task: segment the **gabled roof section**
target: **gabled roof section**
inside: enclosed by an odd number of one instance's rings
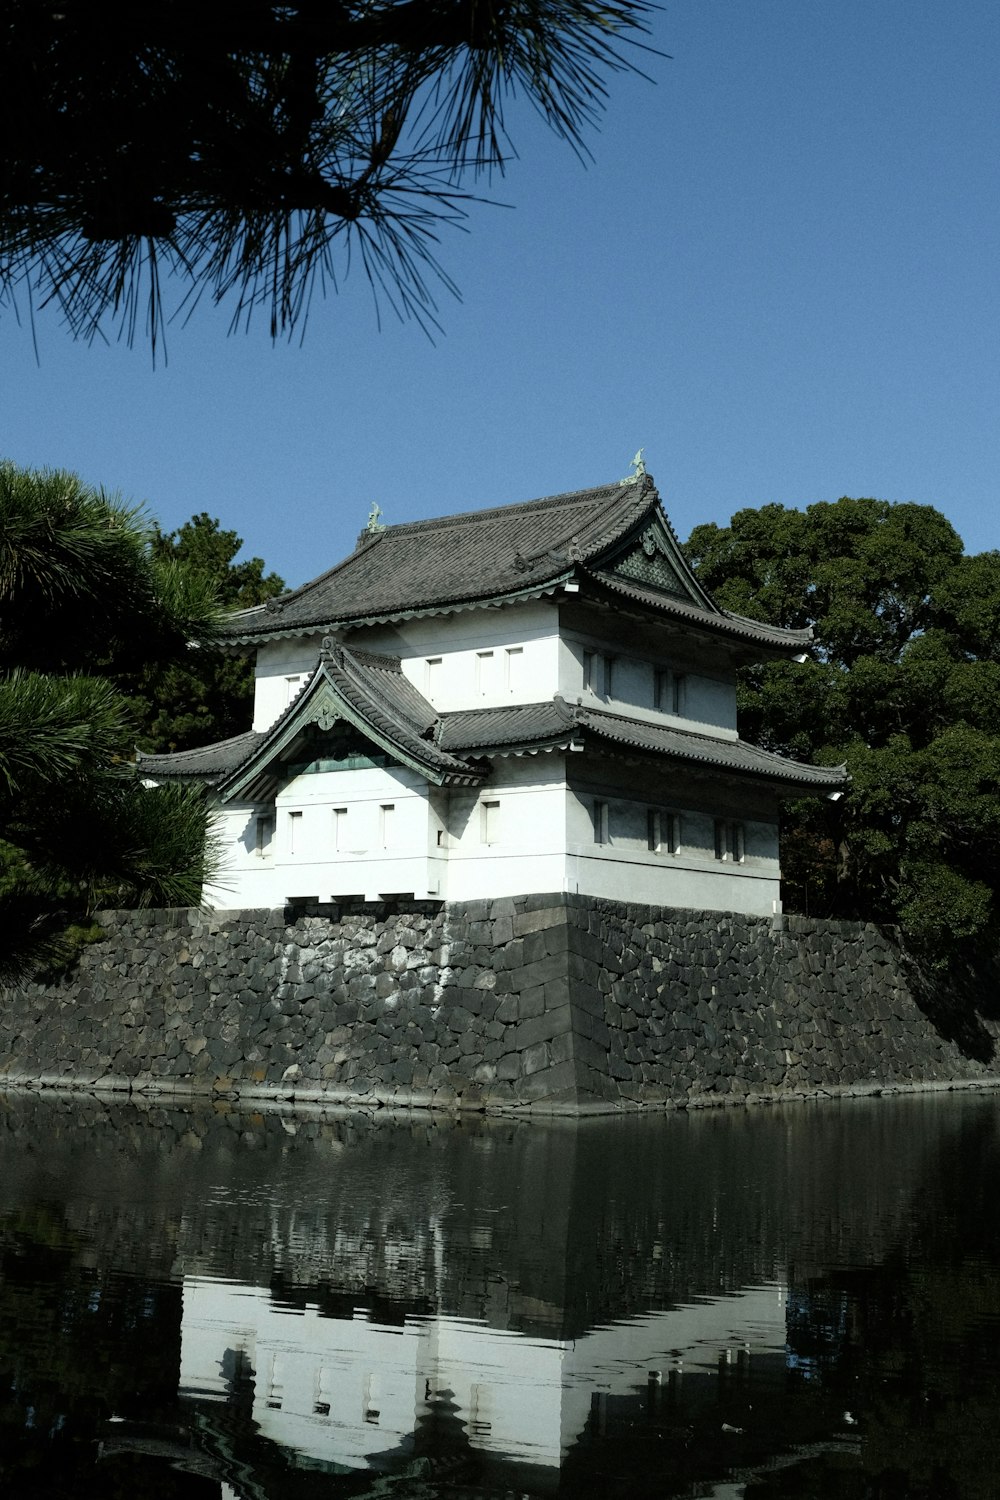
[[[311,679],[267,734],[251,733],[195,751],[139,758],[139,774],[156,779],[196,778],[214,784],[223,800],[272,801],[289,762],[309,751],[311,725],[330,732],[340,722],[351,725],[395,762],[408,766],[435,784],[475,786],[486,777],[483,763],[493,757],[587,748],[643,759],[667,760],[767,782],[784,795],[840,791],[850,783],[845,767],[820,767],[794,761],[738,740],[719,738],[567,702],[559,696],[539,703],[453,711],[439,715],[402,673],[399,659],[325,643],[322,658]]]
[[[658,504],[656,509],[631,529],[621,544],[598,559],[591,559],[591,568],[602,574],[607,574],[628,584],[641,586],[650,597],[665,595],[710,613],[719,613],[718,607],[698,581],[662,508]]]
[[[434,784],[476,784],[483,774],[435,744],[432,735],[438,715],[402,672],[399,658],[348,648],[325,639],[319,665],[308,683],[240,767],[217,785],[223,799],[273,797],[282,765],[293,757],[313,724],[321,731],[331,731],[340,721],[350,725],[395,761],[423,775]]]
[[[482,770],[466,763],[435,743],[433,732],[438,718],[434,709],[403,674],[399,659],[324,642],[320,663],[310,679],[271,728],[265,733],[252,732],[196,750],[166,755],[139,755],[138,774],[153,779],[197,779],[215,786],[223,799],[271,800],[281,780],[283,766],[307,749],[313,725],[323,732],[333,730],[339,722],[350,725],[392,760],[416,771],[435,784],[476,784],[483,778]]]
[[[356,551],[325,574],[289,594],[230,617],[223,631],[231,640],[247,642],[306,631],[373,623],[536,596],[571,578],[579,562],[605,555],[630,531],[659,512],[659,500],[650,475],[632,482],[616,483],[504,507],[397,525],[362,537]]]

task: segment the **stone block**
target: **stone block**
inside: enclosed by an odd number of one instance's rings
[[[565,955],[556,954],[543,957],[536,962],[526,963],[514,977],[515,988],[521,992],[543,985],[552,980],[566,977],[566,960]]]
[[[491,942],[493,946],[499,948],[511,941],[514,935],[513,926],[513,918],[509,916],[503,916],[494,919],[491,925]]]
[[[544,986],[539,985],[531,989],[524,990],[517,998],[517,1017],[520,1022],[534,1017],[542,1015],[545,1009],[545,995]]]
[[[509,994],[502,998],[497,1008],[493,1024],[497,1024],[503,1027],[518,1020],[520,996]],[[542,1005],[544,1008],[544,990],[542,996]]]
[[[565,908],[566,904],[566,897],[564,893],[559,892],[555,893],[544,893],[530,894],[516,899],[522,911],[531,912],[558,907]]]
[[[576,1071],[572,1062],[561,1062],[555,1065],[547,1067],[522,1078],[515,1083],[515,1096],[521,1102],[540,1101],[549,1098],[565,1090],[575,1089],[577,1085]]]
[[[523,1049],[521,1054],[522,1074],[526,1077],[549,1067],[550,1059],[548,1044],[543,1041]]]
[[[573,1039],[573,1059],[579,1067],[591,1069],[602,1077],[608,1075],[609,1065],[609,1054],[606,1046],[602,1046],[591,1039],[576,1035]]]
[[[557,1010],[547,1011],[520,1022],[514,1032],[514,1043],[517,1048],[522,1050],[537,1043],[562,1034],[569,1034],[572,1030],[572,1011],[568,1004]]]
[[[531,964],[544,958],[547,952],[546,937],[545,929],[529,933],[525,937],[513,940],[521,945],[523,964]]]
[[[523,936],[553,927],[566,925],[566,911],[562,905],[523,911],[515,914],[513,918],[513,931],[515,936]]]

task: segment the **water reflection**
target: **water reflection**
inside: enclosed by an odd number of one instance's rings
[[[383,1118],[326,1119],[129,1107],[25,1097],[3,1100],[0,1116],[0,1476],[4,1495],[311,1496],[549,1494],[592,1496],[981,1496],[995,1494],[997,1386],[995,1353],[999,1312],[996,1101],[988,1094],[789,1106],[761,1111],[548,1125],[494,1120],[402,1123]]]

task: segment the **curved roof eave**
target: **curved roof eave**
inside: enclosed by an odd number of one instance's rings
[[[225,644],[255,646],[265,642],[298,636],[355,630],[373,626],[398,623],[413,619],[447,615],[490,608],[500,608],[510,604],[529,601],[555,592],[572,579],[576,569],[574,565],[562,570],[558,576],[530,587],[493,596],[485,595],[453,601],[443,601],[423,606],[361,616],[332,617],[324,615],[311,622],[297,621],[287,626],[248,635],[229,635]]]
[[[599,569],[583,567],[582,571],[590,579],[617,595],[631,600],[638,606],[657,609],[669,616],[695,628],[726,636],[748,645],[758,646],[783,653],[789,653],[812,644],[814,638],[812,628],[794,629],[770,625],[720,609],[712,610],[703,609],[680,598],[637,585]]]

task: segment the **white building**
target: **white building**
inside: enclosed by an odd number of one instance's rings
[[[233,647],[256,652],[256,702],[251,731],[196,751],[140,758],[140,772],[149,779],[194,778],[213,785],[226,864],[205,898],[217,908],[278,907],[288,902],[397,897],[449,900],[567,891],[663,906],[771,914],[779,898],[778,811],[782,796],[833,793],[845,784],[844,771],[792,762],[741,741],[736,726],[736,670],[746,663],[801,654],[810,635],[753,622],[720,609],[699,584],[683,556],[650,477],[502,508],[365,531],[352,555],[300,589],[230,618],[227,633]]]

